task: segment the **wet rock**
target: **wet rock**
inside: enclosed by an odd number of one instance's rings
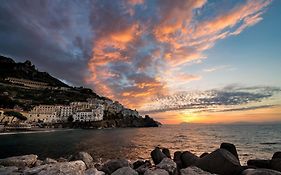
[[[75,154],[72,159],[73,160],[81,160],[85,163],[87,168],[91,168],[92,167],[93,159],[91,155],[86,152],[80,152],[76,154]]]
[[[91,169],[87,169],[85,172],[85,175],[105,175],[105,173],[101,171],[99,171],[95,168],[89,168]]]
[[[281,159],[281,151],[279,152],[275,152],[272,157],[272,159]]]
[[[194,154],[188,151],[186,151],[182,153],[181,156],[182,167],[185,168],[189,166],[191,166],[195,164],[199,158]]]
[[[144,162],[146,163],[140,166],[136,169],[135,170],[140,174],[144,174],[146,170],[147,171],[150,167],[151,169],[152,165],[150,161],[148,160],[147,160]]]
[[[181,175],[212,175],[211,173],[204,171],[203,170],[199,168],[194,166],[190,166],[190,167],[183,169],[180,170]]]
[[[130,167],[125,167],[121,168],[113,172],[112,175],[138,175],[138,174],[135,170]]]
[[[0,168],[0,175],[7,175],[15,173],[17,170],[18,172],[18,168],[15,166],[11,166],[3,167],[5,166],[1,167]]]
[[[162,153],[159,147],[157,147],[151,152],[151,156],[153,161],[155,165],[159,164],[163,159],[167,157],[164,153]]]
[[[38,156],[36,155],[30,154],[32,155],[16,156],[3,159],[0,159],[0,165],[6,166],[27,167],[25,166],[29,167],[33,166],[36,163],[37,159]]]
[[[53,159],[49,158],[46,158],[43,162],[43,164],[50,164],[57,163],[57,161]]]
[[[180,151],[176,151],[174,154],[174,159],[173,159],[176,164],[177,164],[177,168],[180,169],[182,169],[182,165],[181,156],[182,152]]]
[[[242,173],[242,175],[281,175],[281,172],[275,171],[276,170],[264,169],[246,169],[248,170],[244,170]]]
[[[237,159],[238,161],[239,159],[238,154],[236,148],[234,144],[228,143],[221,143],[220,148],[228,150],[228,151],[234,155]]]
[[[83,175],[85,174],[86,166],[84,162],[80,160],[76,161],[68,162],[66,162],[50,164],[43,165],[25,170],[24,173],[24,174],[29,175],[33,174],[44,175],[55,175],[59,174],[76,175]]]
[[[276,158],[271,160],[270,161],[270,168],[274,170],[279,171],[281,172],[281,158]]]
[[[104,173],[110,174],[117,170],[118,169],[124,167],[130,167],[130,164],[128,160],[122,159],[114,159],[116,160],[111,160],[105,163],[102,168],[101,171],[106,172]]]
[[[239,173],[243,170],[240,164],[240,163],[235,156],[228,151],[224,149],[218,149],[213,152],[205,156],[197,161],[196,166],[200,168],[205,171],[207,171],[211,173],[215,173],[219,174],[224,175],[238,174]]]
[[[141,166],[145,164],[145,161],[143,160],[137,160],[137,161],[133,163],[133,169],[136,169]]]
[[[255,159],[251,159],[247,161],[247,165],[251,167],[262,168],[270,168],[270,160]]]
[[[177,170],[177,166],[176,164],[172,159],[168,158],[164,158],[160,163],[156,165],[156,167],[162,169],[166,170],[169,174],[175,174],[176,170]]]
[[[169,158],[171,158],[171,155],[169,149],[165,148],[162,149],[162,153],[163,153]]]
[[[166,170],[162,169],[158,169],[150,170],[151,169],[147,170],[144,174],[145,175],[169,175],[169,174]]]
[[[209,154],[210,153],[205,152],[199,156],[201,158]]]

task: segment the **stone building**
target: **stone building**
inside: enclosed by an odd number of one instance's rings
[[[89,121],[99,121],[103,120],[104,110],[104,109],[103,105],[99,105],[101,104],[97,105],[96,106],[96,107],[92,109],[88,109],[86,110],[76,111],[73,115],[73,117],[74,121],[78,121],[82,122]]]
[[[62,106],[52,105],[38,105],[40,106],[36,106],[30,111],[29,112],[28,117],[28,121],[33,122],[40,122],[38,121],[50,123],[51,122],[56,122],[60,120],[59,115],[60,107]]]

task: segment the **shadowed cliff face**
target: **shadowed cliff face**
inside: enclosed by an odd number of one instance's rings
[[[2,80],[8,77],[22,78],[25,79],[36,81],[45,82],[52,86],[59,86],[68,87],[68,85],[53,77],[46,72],[42,72],[38,71],[34,65],[29,61],[25,61],[24,63],[18,63],[14,62],[11,58],[0,56],[0,79],[2,79]]]

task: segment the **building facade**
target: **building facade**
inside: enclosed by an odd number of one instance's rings
[[[73,115],[74,122],[75,121],[84,122],[99,121],[103,120],[104,110],[104,109],[103,105],[97,105],[96,108],[88,110],[76,111]]]

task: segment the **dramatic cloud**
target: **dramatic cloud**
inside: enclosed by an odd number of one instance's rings
[[[197,80],[201,78],[199,75],[191,75],[181,71],[181,69],[186,63],[206,58],[203,52],[213,46],[217,40],[222,39],[228,36],[238,34],[247,27],[252,25],[261,20],[261,15],[264,11],[271,1],[265,0],[247,1],[244,3],[237,3],[234,7],[213,16],[207,19],[199,20],[204,14],[205,6],[208,1],[202,0],[176,1],[163,0],[159,1],[124,1],[116,3],[111,3],[101,6],[97,5],[94,11],[92,12],[93,24],[97,24],[94,29],[97,34],[94,40],[93,51],[93,55],[88,65],[90,70],[91,74],[86,80],[89,84],[94,84],[95,89],[99,92],[118,100],[132,107],[140,107],[149,100],[150,97],[166,94],[180,84],[185,84],[193,80]]]
[[[76,85],[81,84],[93,87],[97,93],[110,97],[121,102],[130,107],[140,108],[149,101],[151,97],[167,95],[174,92],[179,87],[185,86],[191,81],[202,79],[201,75],[196,75],[183,71],[186,65],[198,63],[207,58],[204,52],[212,47],[219,40],[241,33],[244,29],[257,23],[262,20],[262,15],[272,0],[254,0],[227,2],[207,2],[207,0],[109,0],[105,1],[91,0],[81,2],[72,0],[55,0],[51,1],[37,0],[2,0],[0,6],[0,50],[1,54],[24,59],[30,59],[37,65],[58,77]]]
[[[269,87],[246,87],[230,86],[219,90],[196,91],[190,92],[183,92],[168,96],[165,96],[157,98],[150,103],[143,107],[144,111],[143,112],[149,113],[169,111],[176,110],[189,110],[193,112],[219,112],[234,111],[251,110],[260,108],[264,108],[273,107],[273,104],[263,104],[262,102],[271,98],[275,95],[281,92],[281,88]]]
[[[76,85],[80,85],[83,84],[83,77],[85,77],[87,73],[87,62],[92,53],[91,51],[92,45],[92,33],[87,13],[89,13],[88,2],[81,3],[77,1],[60,1],[56,0],[52,1],[38,0],[3,0],[0,4],[0,53],[11,57],[16,58],[20,61],[30,60],[42,70],[47,71],[58,78],[63,79]]]

